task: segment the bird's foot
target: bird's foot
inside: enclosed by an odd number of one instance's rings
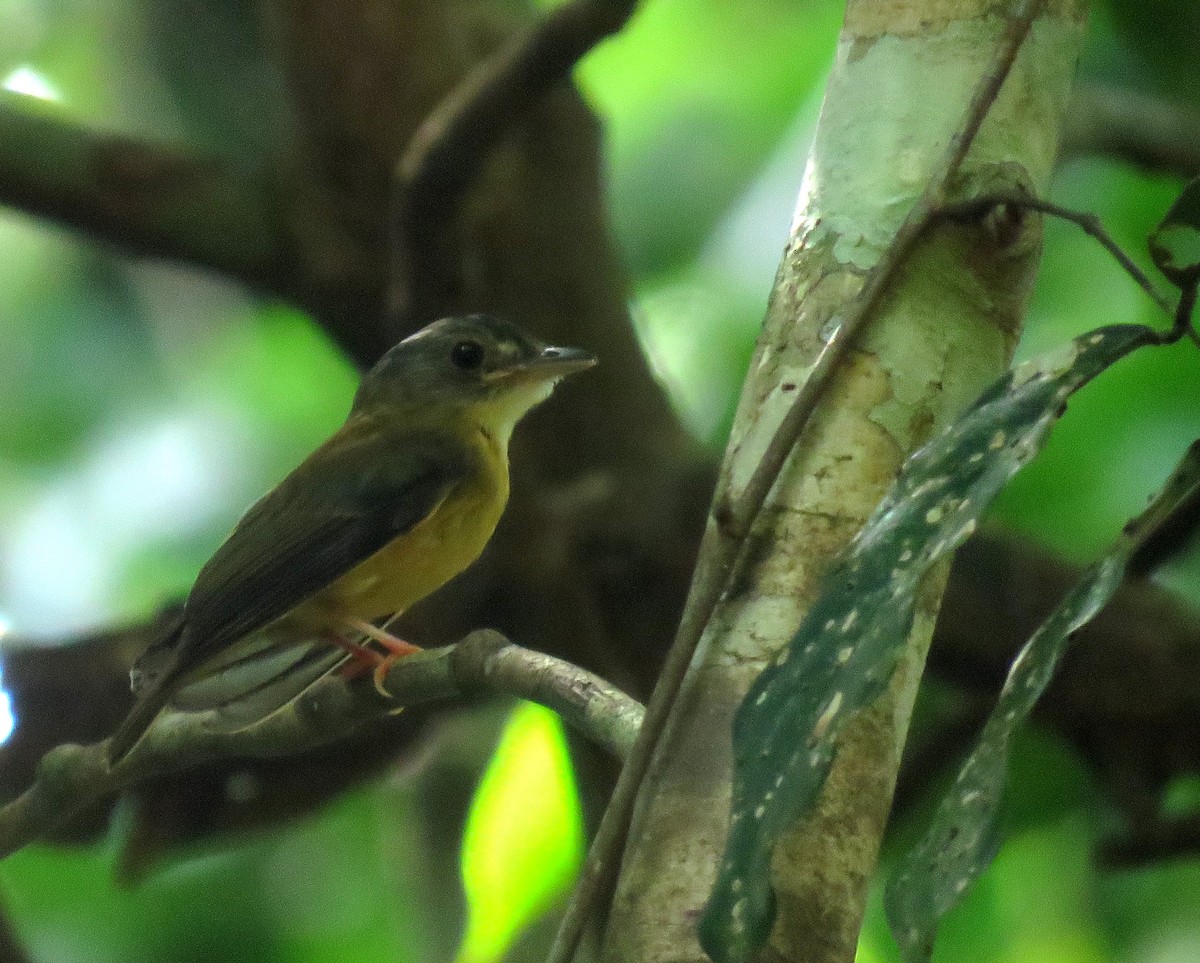
[[[382,696],[391,697],[384,684],[388,673],[393,665],[400,659],[422,651],[420,647],[403,640],[364,620],[348,619],[347,624],[353,629],[377,642],[389,652],[386,657],[362,646],[356,647],[373,655],[373,682],[376,689]]]
[[[350,658],[338,671],[341,677],[349,681],[357,678],[369,670],[373,670],[385,660],[385,656],[365,646],[336,635],[329,635],[328,642],[349,653]]]

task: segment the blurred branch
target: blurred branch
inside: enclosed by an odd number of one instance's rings
[[[47,112],[47,108],[31,97],[0,92],[0,203],[80,229],[135,253],[175,259],[213,269],[251,284],[272,286],[293,272],[279,227],[280,213],[264,178],[234,171],[216,159],[199,157],[181,149],[141,143],[130,138],[93,131]]]
[[[972,691],[964,694],[960,705],[939,715],[935,724],[928,727],[922,732],[911,731],[905,746],[888,823],[894,826],[897,819],[903,817],[915,802],[922,798],[939,777],[966,756],[978,737],[994,701],[994,693]]]
[[[1155,862],[1178,858],[1194,858],[1200,851],[1200,811],[1182,816],[1156,819],[1136,824],[1126,831],[1112,836],[1102,841],[1097,850],[1097,859],[1101,866],[1111,869],[1131,869]]]
[[[559,713],[565,721],[616,755],[626,754],[641,723],[642,709],[636,702],[596,676],[560,660],[515,646],[493,630],[480,630],[453,646],[430,650],[396,662],[384,680],[392,698],[381,697],[367,680],[348,682],[335,674],[325,678],[288,706],[253,725],[234,732],[222,732],[211,713],[168,713],[158,718],[135,749],[115,767],[108,768],[105,743],[60,746],[47,754],[39,764],[36,781],[24,794],[0,810],[0,856],[6,856],[53,829],[59,823],[94,802],[147,779],[185,770],[213,759],[232,756],[258,758],[291,754],[344,737],[368,723],[397,713],[398,707],[480,692],[502,693],[538,701]]]
[[[1099,617],[1079,632],[1033,717],[1063,737],[1089,765],[1107,796],[1124,812],[1131,827],[1127,835],[1101,845],[1100,859],[1116,866],[1200,851],[1200,817],[1163,819],[1159,811],[1163,790],[1178,776],[1200,774],[1200,612],[1149,581],[1126,581]],[[929,674],[979,697],[994,698],[1016,652],[1077,576],[1078,568],[1021,539],[992,532],[967,542],[958,552],[929,660]],[[928,758],[921,765],[928,776],[939,770]],[[944,763],[956,761],[948,750]]]
[[[396,208],[393,214],[393,261],[389,308],[396,317],[423,317],[446,285],[439,277],[447,268],[438,256],[437,238],[464,192],[498,142],[548,90],[567,79],[574,65],[600,41],[622,29],[634,11],[638,0],[574,0],[559,6],[472,70],[418,127],[396,167]]]
[[[1131,784],[1152,796],[1173,777],[1200,772],[1200,613],[1151,583],[1132,581],[1122,587],[1104,613],[1082,631],[1035,715],[1040,723],[1065,737],[1101,777],[1109,795],[1123,804]],[[930,675],[963,691],[981,721],[1018,647],[1077,576],[1079,568],[1020,538],[993,530],[981,533],[958,551],[928,662]],[[131,703],[127,675],[129,662],[158,630],[152,623],[62,644],[5,649],[4,685],[12,694],[19,723],[10,740],[0,747],[0,801],[14,798],[32,783],[39,759],[57,744],[101,740],[121,719]],[[305,812],[348,787],[371,778],[400,753],[397,739],[420,732],[416,708],[370,727],[370,741],[344,741],[283,760],[261,760],[253,768],[267,795],[234,809],[223,788],[232,770],[200,767],[183,774],[178,795],[196,806],[178,814],[181,822],[165,845],[235,828],[273,825]],[[894,808],[901,811],[961,754],[960,736],[973,728],[969,719],[949,722],[958,734],[954,738],[917,737],[909,748]],[[73,819],[70,832],[59,826],[52,837],[59,843],[87,842],[106,826],[111,794],[85,819]],[[654,663],[660,654],[647,650],[645,660]]]
[[[0,904],[0,963],[32,963],[31,959],[13,926],[6,908]]]
[[[313,186],[298,179],[289,185],[280,174],[239,170],[221,158],[198,156],[185,149],[92,130],[53,114],[32,98],[0,91],[0,204],[74,228],[132,254],[172,260],[217,272],[290,301],[311,312],[359,365],[368,367],[378,355],[378,345],[361,324],[365,306],[378,299],[378,282],[365,266],[369,261],[353,242],[334,211],[316,198]]]
[[[1065,120],[1064,134],[1060,155],[1063,160],[1090,155],[1111,156],[1150,170],[1190,178],[1200,172],[1200,114],[1191,107],[1127,88],[1108,86],[1085,86],[1077,90]]]

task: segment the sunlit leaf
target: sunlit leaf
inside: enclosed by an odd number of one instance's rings
[[[959,771],[956,781],[941,802],[929,830],[920,843],[905,855],[888,885],[885,898],[889,922],[906,961],[922,963],[930,958],[941,918],[958,903],[966,889],[990,865],[997,848],[996,817],[1004,787],[1012,735],[1029,714],[1051,679],[1072,634],[1102,610],[1124,579],[1128,563],[1139,547],[1173,519],[1176,508],[1194,498],[1200,486],[1200,445],[1192,445],[1160,495],[1125,530],[1106,556],[1094,564],[1032,637],[1015,659],[1001,694],[977,744]]]
[[[583,856],[583,834],[580,810],[561,724],[551,711],[529,703],[521,705],[511,716],[473,803],[463,843],[463,878],[468,906],[468,923],[457,963],[490,963],[501,958],[521,931],[538,917],[570,885]]]
[[[774,917],[774,900],[768,876],[771,849],[779,834],[812,808],[831,766],[838,737],[848,719],[883,693],[911,628],[917,591],[928,569],[973,533],[979,518],[1009,478],[1034,457],[1073,392],[1128,352],[1159,339],[1151,329],[1133,325],[1108,327],[1084,335],[1053,354],[1021,365],[997,381],[953,424],[908,459],[892,489],[831,574],[793,640],[753,684],[735,718],[733,803],[727,849],[700,928],[701,944],[716,963],[749,960],[766,939]]]
[[[1188,184],[1148,240],[1151,255],[1157,267],[1172,283],[1181,288],[1193,287],[1200,279],[1200,177]]]

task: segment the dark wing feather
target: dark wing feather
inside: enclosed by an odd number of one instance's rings
[[[199,575],[185,606],[184,650],[174,668],[180,676],[203,663],[227,645],[271,623],[425,519],[469,472],[469,450],[452,437],[426,432],[380,431],[369,424],[356,429],[352,420],[339,434],[334,451],[326,444],[248,511]]]

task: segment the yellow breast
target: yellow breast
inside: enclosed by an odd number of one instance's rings
[[[398,537],[297,608],[285,619],[293,628],[335,628],[344,615],[372,621],[403,611],[459,574],[478,557],[492,535],[508,500],[509,484],[506,448],[484,433],[476,431],[477,469],[452,489],[435,510],[410,531]]]

